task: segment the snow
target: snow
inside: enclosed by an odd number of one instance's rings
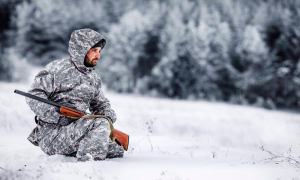
[[[268,110],[259,108],[212,102],[163,99],[127,94],[118,94],[105,90],[105,94],[111,102],[112,108],[117,112],[118,120],[115,124],[115,128],[130,135],[130,142],[129,149],[125,154],[124,158],[108,159],[101,161],[77,162],[76,158],[66,157],[61,155],[47,156],[39,148],[32,145],[26,138],[35,126],[33,119],[34,115],[25,102],[24,98],[13,93],[14,89],[25,91],[29,90],[30,82],[34,79],[31,75],[28,82],[20,83],[8,83],[0,82],[0,179],[96,179],[115,180],[120,179],[124,180],[143,179],[179,180],[208,179],[254,179],[258,180],[295,179],[300,179],[299,168],[283,162],[268,162],[263,159],[270,158],[269,154],[259,149],[262,145],[266,149],[277,154],[286,154],[291,146],[292,156],[299,160],[300,152],[299,132],[300,124],[300,114]],[[36,74],[38,69],[33,69],[31,74]]]

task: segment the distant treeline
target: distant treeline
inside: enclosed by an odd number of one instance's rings
[[[241,104],[248,104],[270,108],[300,108],[300,102],[300,8],[300,0],[193,0],[156,0],[152,1],[140,0],[121,0],[117,1],[105,0],[100,1],[94,0],[25,0],[15,2],[11,11],[10,26],[2,31],[6,38],[5,45],[0,46],[13,50],[8,51],[2,50],[0,61],[0,79],[7,79],[10,72],[2,70],[12,52],[18,53],[19,57],[26,58],[29,63],[43,65],[68,55],[67,48],[71,32],[76,29],[83,28],[90,28],[102,33],[107,40],[107,44],[101,55],[101,59],[97,69],[104,82],[109,88],[119,92],[137,93],[181,99],[203,99],[217,101],[224,101]],[[8,1],[2,1],[1,8],[11,5]]]

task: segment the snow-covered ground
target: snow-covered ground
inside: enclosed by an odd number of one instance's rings
[[[190,101],[162,99],[132,95],[123,95],[105,91],[106,94],[118,116],[118,120],[115,124],[115,128],[130,135],[130,144],[124,158],[110,159],[103,161],[77,162],[76,158],[61,156],[62,155],[47,156],[39,148],[32,145],[26,138],[35,126],[33,113],[26,104],[24,98],[13,93],[14,89],[25,91],[29,89],[31,78],[28,83],[6,83],[0,82],[0,179],[77,179],[134,180],[154,180],[158,179],[167,180],[218,179],[253,179],[257,180],[300,179],[300,168],[285,162],[266,161],[272,156],[258,147],[263,147],[275,154],[287,156],[289,148],[291,148],[291,156],[300,161],[300,114],[266,110],[258,108],[200,101]]]

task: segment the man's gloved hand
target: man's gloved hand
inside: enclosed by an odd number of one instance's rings
[[[65,116],[61,116],[58,122],[58,124],[62,126],[66,126],[77,120],[77,119],[70,118]]]
[[[62,126],[66,126],[77,120],[77,119],[67,117],[62,115],[59,120],[58,123],[58,124]],[[55,110],[59,113],[61,113],[60,110],[59,106],[58,108],[57,106]]]

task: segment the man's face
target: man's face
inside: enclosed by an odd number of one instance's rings
[[[94,47],[96,48],[91,48],[87,53],[85,57],[84,62],[85,66],[90,67],[95,67],[97,65],[97,61],[98,61],[100,57],[101,47]]]

